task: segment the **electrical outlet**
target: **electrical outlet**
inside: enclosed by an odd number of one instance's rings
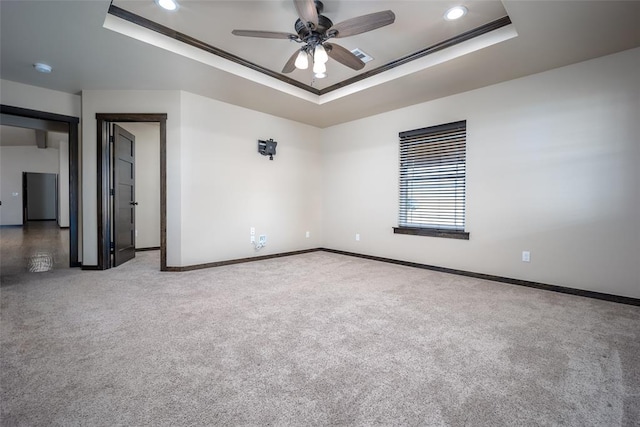
[[[310,237],[310,232],[308,231],[306,231],[305,237],[308,238]]]
[[[138,237],[138,231],[136,228],[135,233],[135,237]]]
[[[265,245],[267,241],[267,236],[265,235],[260,235],[259,238],[259,244]]]
[[[360,234],[358,233],[355,234],[355,239],[356,241],[360,241]]]
[[[528,251],[523,251],[522,254],[522,261],[525,262],[530,262],[530,252]]]
[[[250,234],[251,236],[255,236],[255,229],[256,228],[252,227],[250,229]]]

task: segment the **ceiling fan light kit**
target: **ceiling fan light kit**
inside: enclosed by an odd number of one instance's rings
[[[237,36],[282,39],[294,41],[305,45],[298,51],[294,52],[282,69],[282,73],[290,73],[297,69],[307,69],[309,64],[308,56],[311,55],[313,60],[313,73],[316,78],[326,78],[326,62],[330,58],[356,71],[361,70],[366,65],[358,56],[341,46],[333,43],[327,43],[330,38],[342,38],[364,33],[392,24],[395,20],[395,14],[390,10],[368,14],[346,20],[334,25],[332,21],[322,14],[323,8],[323,2],[316,0],[293,0],[295,8],[299,17],[296,21],[294,27],[297,34],[279,32],[252,30],[233,30],[232,34]]]

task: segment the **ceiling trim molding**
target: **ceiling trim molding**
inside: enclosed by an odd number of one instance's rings
[[[129,22],[158,33],[191,46],[207,52],[266,75],[277,79],[283,82],[307,91],[315,95],[321,95],[319,90],[293,79],[249,61],[197,39],[182,33],[116,6],[111,4],[108,10],[109,14]]]
[[[187,45],[214,55],[278,80],[284,83],[306,91],[317,96],[319,100],[321,96],[338,90],[354,84],[435,53],[479,37],[512,24],[511,20],[508,15],[498,19],[405,56],[373,69],[320,90],[259,65],[180,32],[111,4],[108,10],[108,14],[138,26],[152,31]]]
[[[453,37],[425,48],[421,50],[395,60],[381,66],[332,85],[320,90],[320,96],[379,74],[442,50],[456,45],[504,27],[512,23],[509,16],[505,16],[496,20]]]
[[[80,119],[77,117],[70,116],[47,112],[28,109],[20,107],[16,107],[2,104],[0,107],[0,114],[5,114],[26,117],[35,118],[43,120],[63,122],[70,123],[79,123]]]

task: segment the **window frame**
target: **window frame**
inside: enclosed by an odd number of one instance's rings
[[[399,186],[398,215],[398,226],[393,228],[395,234],[414,235],[469,240],[470,234],[466,229],[466,144],[467,140],[466,125],[466,120],[407,131],[399,133],[399,175],[398,180]],[[447,132],[458,132],[464,129],[464,167],[463,202],[462,229],[447,228],[443,223],[443,227],[424,225],[426,226],[403,225],[403,214],[406,224],[407,207],[406,194],[403,195],[403,187],[407,187],[406,175],[409,170],[403,166],[403,143],[408,144],[408,139],[425,137],[425,145],[429,143],[429,137],[438,135]],[[457,188],[457,184],[453,188]],[[423,172],[424,175],[428,174]]]

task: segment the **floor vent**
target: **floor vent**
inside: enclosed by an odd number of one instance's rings
[[[372,61],[373,59],[372,57],[358,48],[354,48],[356,49],[351,50],[352,53],[365,63]]]

